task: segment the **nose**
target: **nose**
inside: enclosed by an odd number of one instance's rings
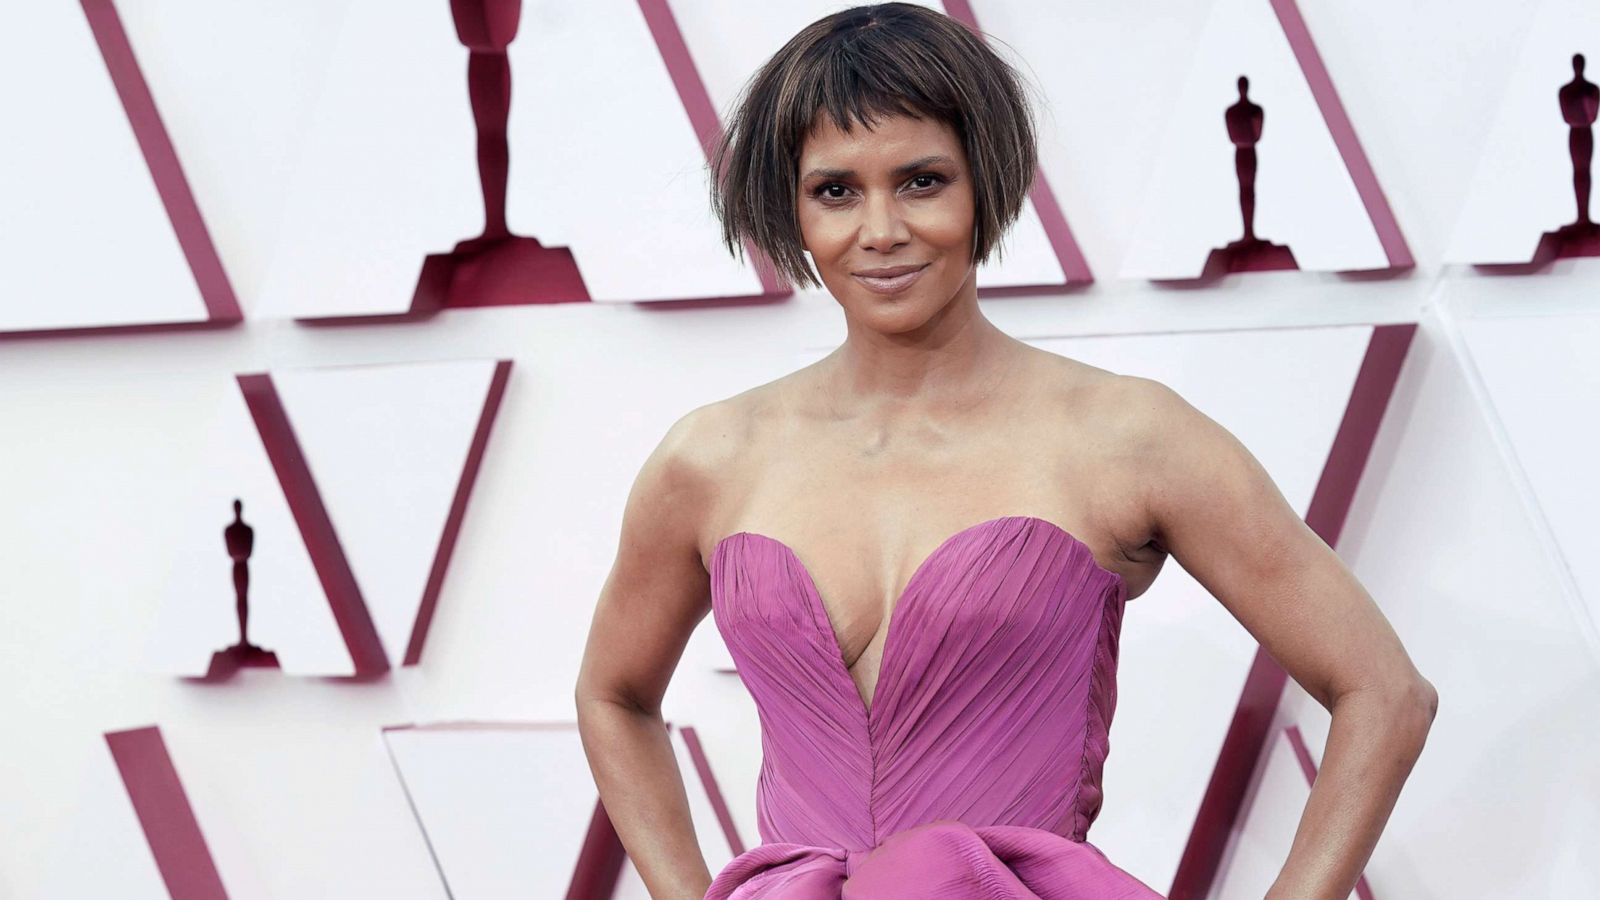
[[[861,248],[887,253],[909,241],[909,230],[900,209],[898,199],[892,195],[869,194],[863,204],[863,218],[860,224],[858,243]]]

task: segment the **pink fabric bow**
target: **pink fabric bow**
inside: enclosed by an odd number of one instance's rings
[[[793,843],[767,843],[751,849],[731,860],[715,878],[704,900],[907,900],[1105,900],[1162,898],[1160,894],[1111,862],[1098,848],[1043,829],[1006,825],[972,826],[947,818],[899,831],[871,849],[840,849]]]

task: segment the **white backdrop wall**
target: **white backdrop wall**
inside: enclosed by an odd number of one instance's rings
[[[689,409],[778,376],[843,338],[841,313],[825,292],[802,292],[784,302],[668,310],[605,302],[449,311],[423,322],[313,329],[274,313],[266,297],[298,276],[274,263],[294,256],[300,164],[355,4],[122,0],[116,5],[247,321],[222,331],[64,336],[0,342],[0,792],[0,898],[167,895],[106,747],[104,732],[158,723],[229,897],[446,897],[446,888],[381,735],[386,726],[445,721],[571,722],[571,689],[596,595],[614,553],[623,499],[640,463],[670,423]],[[980,24],[1017,51],[1043,95],[1042,166],[1098,281],[1075,293],[983,300],[984,311],[1009,333],[1035,341],[1082,337],[1085,357],[1117,370],[1098,338],[1408,322],[1421,323],[1337,549],[1377,600],[1442,698],[1429,744],[1365,873],[1376,897],[1588,897],[1600,893],[1600,762],[1600,646],[1593,626],[1600,599],[1591,561],[1600,531],[1581,511],[1600,499],[1592,479],[1562,476],[1592,463],[1600,364],[1571,334],[1595,335],[1600,261],[1564,261],[1539,274],[1504,278],[1444,261],[1535,15],[1535,4],[1302,0],[1299,5],[1418,265],[1385,279],[1305,272],[1255,273],[1184,291],[1116,277],[1140,231],[1149,179],[1207,21],[1208,4],[1171,0],[1105,3],[974,0]],[[232,605],[219,533],[231,510],[199,522],[178,502],[208,470],[212,408],[199,401],[238,374],[325,365],[512,359],[512,373],[444,584],[422,662],[367,683],[251,671],[222,686],[182,681],[152,661],[179,543],[197,528],[217,543],[217,603]],[[759,760],[754,710],[736,677],[714,670],[716,631],[706,619],[667,696],[667,718],[695,726],[747,846],[757,840],[749,791]],[[1107,805],[1090,838],[1161,891],[1169,885],[1174,847],[1141,848],[1127,823],[1160,807],[1132,777],[1160,755],[1119,735],[1162,733],[1159,684],[1194,663],[1180,648],[1170,658],[1128,656],[1123,667],[1152,687],[1119,706],[1107,769]],[[738,79],[797,27],[840,4],[684,2],[672,7],[713,102],[723,110]],[[1262,780],[1229,851],[1215,896],[1258,896],[1282,859],[1298,801]],[[1319,761],[1328,715],[1291,682],[1276,724],[1298,724]],[[1519,402],[1555,376],[1580,389],[1530,422]],[[70,157],[44,153],[2,177],[71,181]],[[529,845],[555,886],[571,876],[571,846]],[[19,3],[0,11],[0,33],[24,41],[40,12]],[[158,310],[171,299],[131,277],[120,281],[128,306]],[[616,174],[628,187],[603,212],[621,218],[653,188]],[[440,252],[468,234],[451,223],[404,252]],[[1134,601],[1123,626],[1130,647],[1157,626]],[[43,80],[11,76],[0,96],[34,96]],[[593,794],[551,797],[567,821]],[[0,310],[32,302],[15,285],[0,289]],[[696,818],[714,870],[717,826]],[[21,140],[47,143],[55,133],[41,124]],[[1528,440],[1571,450],[1528,455]],[[91,244],[75,251],[85,267],[100,259]],[[31,265],[8,244],[6,268]]]

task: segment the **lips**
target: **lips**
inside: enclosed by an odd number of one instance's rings
[[[870,290],[883,294],[893,294],[904,290],[919,279],[925,271],[928,264],[912,268],[908,266],[886,268],[880,271],[899,274],[877,275],[870,275],[852,272],[853,277]]]

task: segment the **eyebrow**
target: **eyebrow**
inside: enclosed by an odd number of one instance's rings
[[[941,163],[947,164],[955,162],[949,156],[936,154],[922,157],[896,167],[892,173],[897,176],[902,176],[922,168]],[[845,179],[855,177],[857,173],[853,170],[829,168],[816,168],[807,173],[804,178],[820,177]]]

